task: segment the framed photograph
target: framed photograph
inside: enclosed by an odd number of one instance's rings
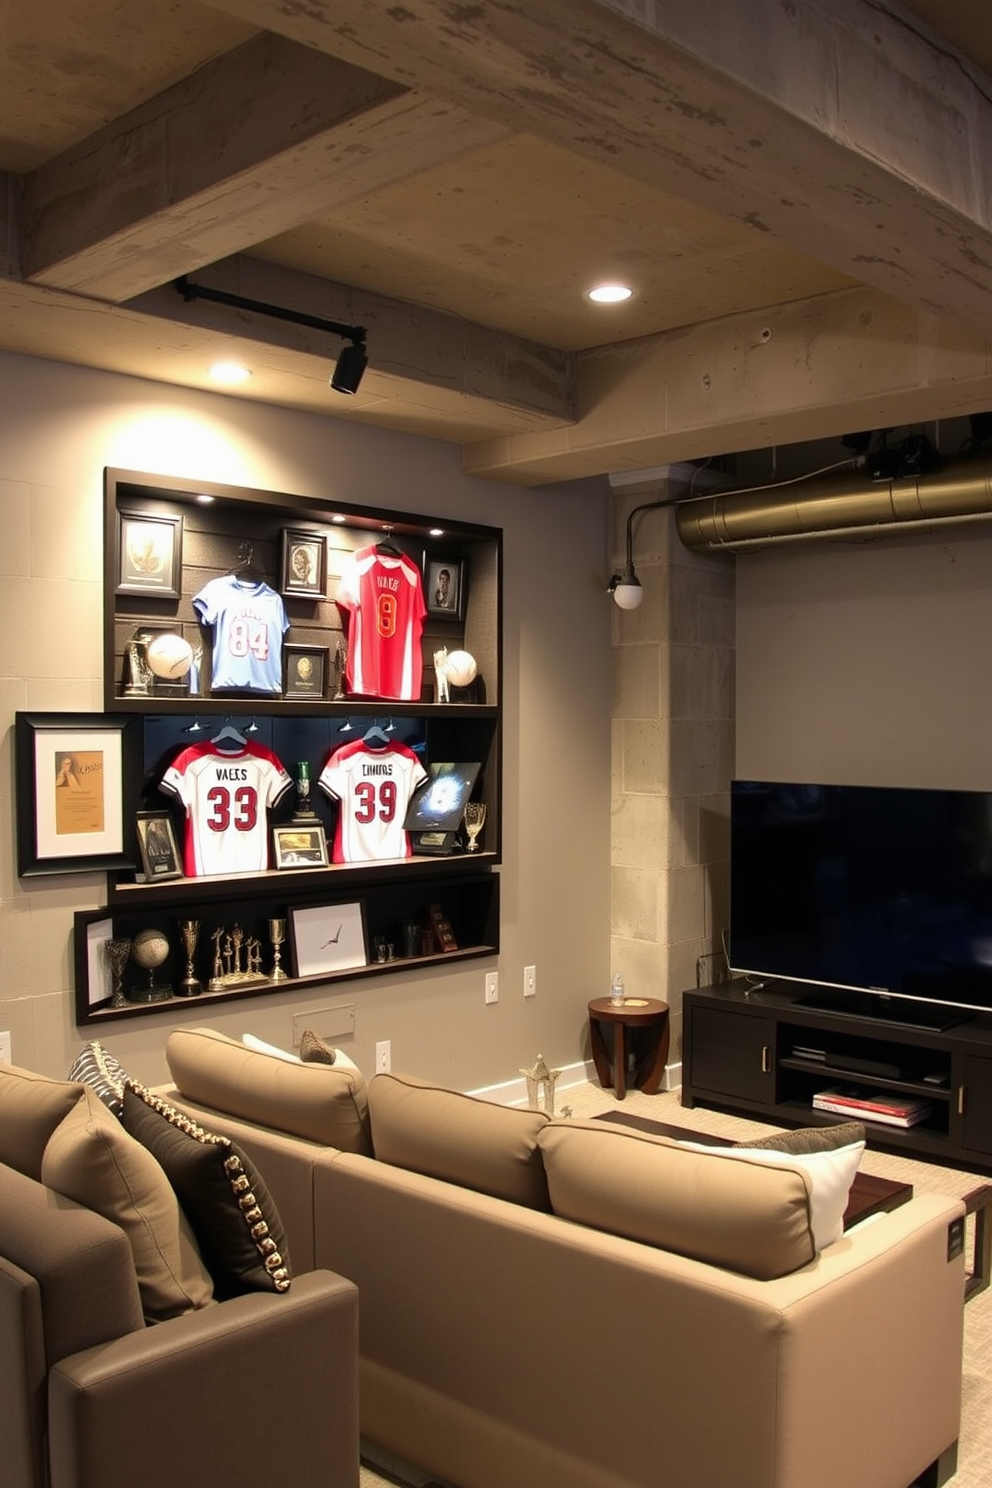
[[[323,867],[330,866],[325,832],[322,824],[317,823],[311,826],[289,825],[275,826],[273,830],[275,865],[277,869]]]
[[[326,695],[328,664],[328,647],[283,643],[284,682],[284,697],[291,699],[323,699]]]
[[[178,599],[181,595],[183,515],[141,513],[122,510],[118,513],[118,571],[117,594],[150,595]]]
[[[464,619],[465,587],[465,565],[463,560],[425,550],[423,561],[425,596],[428,613],[431,617],[460,620]]]
[[[20,876],[88,872],[112,868],[135,868],[130,832],[125,830],[125,803],[138,799],[138,750],[141,726],[140,718],[103,714],[15,713],[15,757],[18,872]]]
[[[363,904],[358,902],[289,909],[291,941],[296,975],[300,977],[316,976],[367,965],[367,956]]]
[[[298,596],[320,599],[326,598],[327,580],[327,553],[326,540],[323,533],[303,529],[283,528],[282,533],[282,563],[280,592],[285,596]]]
[[[140,854],[147,883],[183,877],[183,869],[170,815],[162,811],[144,811],[137,814],[136,822]]]

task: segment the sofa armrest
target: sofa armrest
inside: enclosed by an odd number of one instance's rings
[[[288,1294],[253,1293],[220,1303],[67,1358],[51,1371],[49,1385],[51,1488],[121,1488],[121,1484],[140,1484],[142,1488],[175,1488],[176,1483],[194,1481],[216,1488],[261,1488],[288,1482],[295,1488],[357,1488],[359,1477],[357,1374],[358,1291],[351,1282],[324,1270],[296,1277]]]

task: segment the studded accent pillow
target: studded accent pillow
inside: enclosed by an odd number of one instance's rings
[[[97,1041],[91,1041],[85,1045],[76,1058],[67,1076],[67,1080],[79,1082],[88,1085],[115,1116],[120,1117],[123,1109],[123,1086],[128,1074],[118,1060]]]
[[[190,1223],[219,1300],[251,1291],[287,1292],[290,1285],[288,1249],[283,1223],[261,1177],[244,1151],[229,1138],[210,1132],[130,1078],[125,1084],[123,1122],[125,1129],[146,1147],[162,1166]]]

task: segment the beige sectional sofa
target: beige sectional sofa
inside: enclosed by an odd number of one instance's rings
[[[949,1258],[949,1228],[964,1212],[958,1202],[923,1194],[816,1249],[810,1170],[682,1147],[596,1123],[549,1122],[541,1113],[508,1109],[399,1076],[375,1076],[367,1088],[356,1070],[283,1063],[206,1030],[180,1030],[167,1041],[173,1100],[237,1139],[262,1167],[285,1218],[294,1252],[354,1279],[360,1294],[360,1413],[365,1437],[459,1488],[870,1488],[937,1485],[953,1474],[960,1410],[963,1258]]]

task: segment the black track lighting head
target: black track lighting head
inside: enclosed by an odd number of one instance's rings
[[[356,393],[368,363],[368,359],[364,342],[358,341],[343,347],[339,355],[330,383],[331,388],[339,393],[350,394]]]

